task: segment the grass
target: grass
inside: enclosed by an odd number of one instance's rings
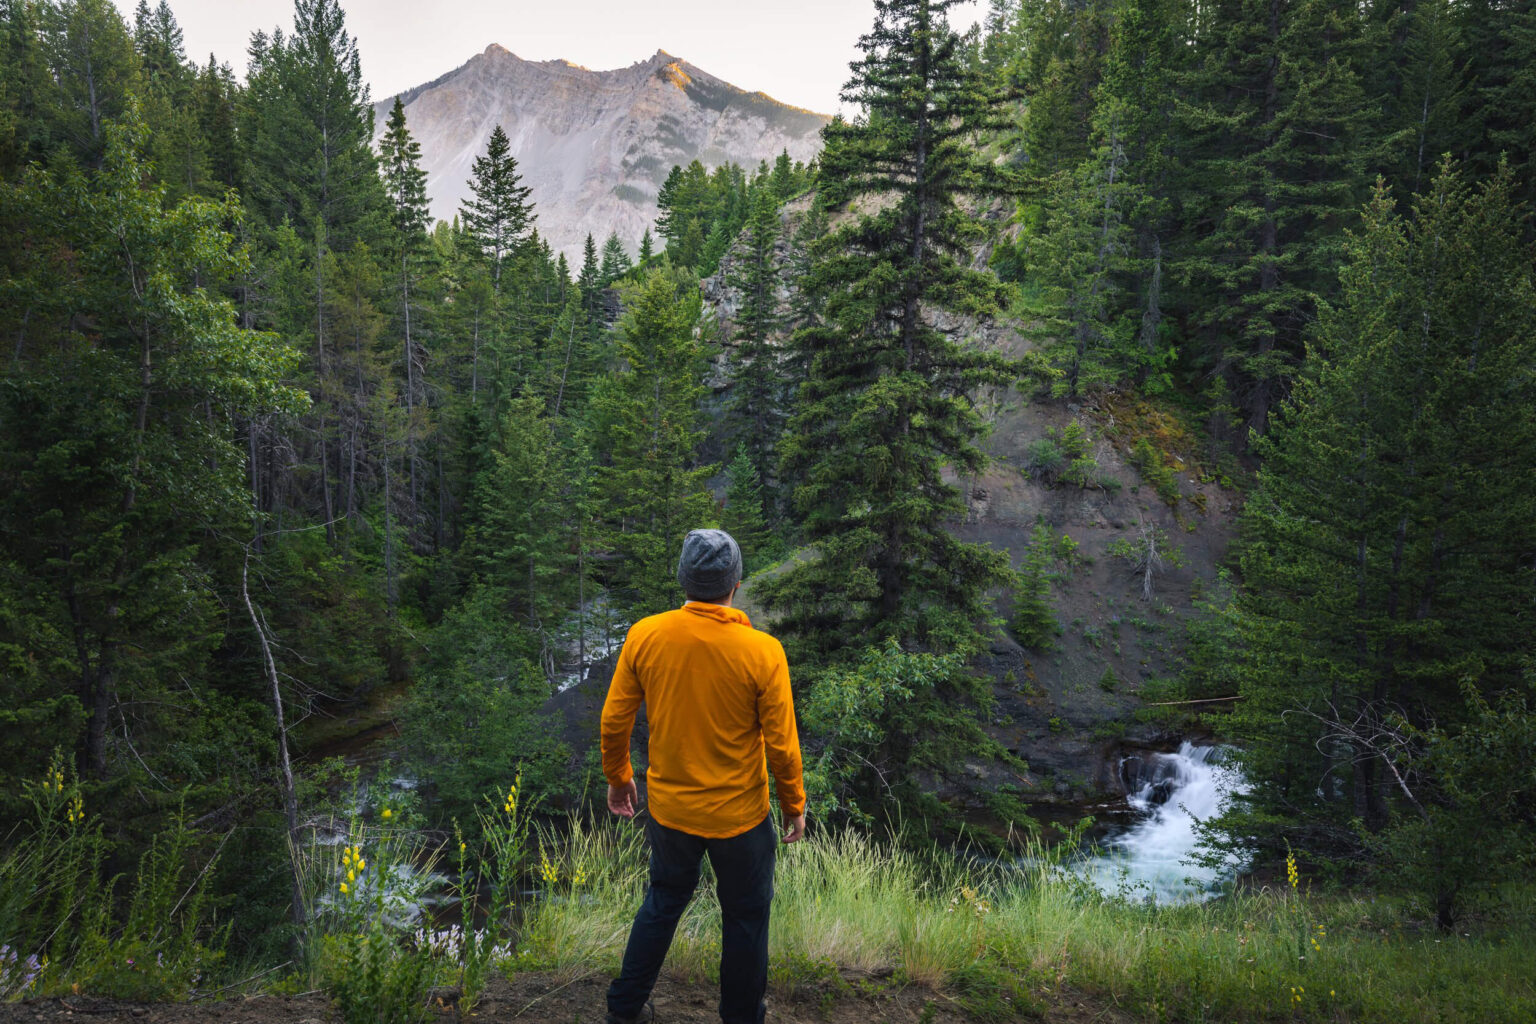
[[[974,989],[978,978],[1005,978],[1041,997],[1071,985],[1148,1021],[1260,1021],[1419,1022],[1536,1019],[1536,934],[1527,891],[1521,911],[1456,936],[1425,931],[1405,907],[1385,900],[1269,889],[1234,893],[1207,904],[1159,908],[1091,893],[1043,860],[1035,868],[1015,870],[908,852],[855,833],[822,836],[781,849],[770,948],[770,981],[781,998],[842,968],[872,974],[890,972],[901,982],[949,990]],[[591,867],[587,884],[569,900],[544,900],[529,912],[519,945],[531,965],[581,973],[615,968],[643,887],[644,850],[638,829],[575,830],[570,856]],[[717,911],[708,872],[680,927],[667,963],[671,973],[690,978],[714,977],[719,949]]]

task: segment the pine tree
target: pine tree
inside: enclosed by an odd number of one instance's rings
[[[1524,623],[1535,596],[1527,553],[1536,549],[1536,471],[1528,455],[1536,443],[1536,397],[1528,370],[1536,356],[1536,304],[1530,271],[1536,252],[1522,239],[1508,171],[1474,191],[1447,165],[1405,218],[1379,190],[1348,250],[1338,306],[1324,308],[1308,371],[1258,452],[1266,460],[1244,516],[1243,591],[1236,610],[1238,678],[1244,699],[1232,722],[1244,745],[1253,812],[1233,824],[1238,832],[1277,845],[1273,814],[1307,827],[1312,854],[1358,854],[1357,821],[1373,832],[1388,824],[1400,791],[1391,766],[1401,751],[1376,742],[1409,729],[1451,724],[1466,705],[1458,687],[1467,680],[1486,695],[1517,686],[1532,653],[1531,630]]]
[[[1167,367],[1173,354],[1161,341],[1162,240],[1169,228],[1168,165],[1173,65],[1179,48],[1173,29],[1175,6],[1167,0],[1126,0],[1114,22],[1091,117],[1088,157],[1053,176],[1045,204],[1046,229],[1025,244],[1032,281],[1042,287],[1055,312],[1041,327],[1046,349],[1062,373],[1054,388],[1058,395],[1072,395],[1101,386],[1132,380],[1143,387],[1167,385],[1166,375],[1152,377]]]
[[[620,557],[613,584],[637,612],[647,615],[673,605],[677,597],[674,567],[687,531],[707,524],[714,502],[702,483],[714,470],[697,462],[696,451],[704,435],[700,420],[702,353],[693,332],[702,308],[695,277],[663,266],[626,290],[625,310],[616,349],[624,370],[601,381],[592,398],[593,450],[605,460],[596,473],[595,497],[605,529],[605,544]]]
[[[739,445],[726,469],[727,484],[720,526],[737,541],[742,552],[744,578],[772,563],[780,554],[776,540],[767,522],[763,489],[759,473],[746,447]]]
[[[43,48],[53,85],[40,112],[54,125],[53,133],[70,144],[75,156],[88,166],[98,163],[104,150],[106,125],[122,119],[132,96],[140,90],[142,79],[138,55],[124,20],[110,0],[63,0],[56,4],[40,5],[38,10]]]
[[[608,287],[630,271],[632,263],[617,233],[612,231],[604,243],[599,274],[599,278],[602,287]]]
[[[1353,5],[1321,2],[1261,4],[1248,0],[1222,0],[1211,8],[1205,30],[1194,37],[1192,66],[1180,79],[1188,102],[1179,106],[1192,153],[1179,187],[1185,197],[1184,222],[1194,236],[1183,269],[1208,298],[1195,313],[1200,358],[1226,377],[1251,429],[1262,431],[1275,404],[1284,396],[1304,351],[1303,336],[1314,316],[1318,297],[1332,290],[1348,216],[1364,196],[1368,112],[1357,72],[1362,31]]]
[[[419,508],[420,494],[418,455],[419,437],[426,414],[425,356],[413,331],[412,285],[429,250],[427,233],[429,202],[426,191],[426,173],[419,167],[420,147],[410,133],[401,100],[396,98],[380,144],[380,162],[389,209],[389,252],[395,266],[403,346],[406,453],[411,509]]]
[[[1446,153],[1464,154],[1474,139],[1475,119],[1470,117],[1473,96],[1468,81],[1468,54],[1464,34],[1457,18],[1458,7],[1445,0],[1415,0],[1411,3],[1372,5],[1371,43],[1374,58],[1364,70],[1366,88],[1381,107],[1381,165],[1388,184],[1405,195],[1415,194],[1427,185],[1441,156]]]
[[[478,515],[466,541],[474,562],[478,579],[501,595],[509,611],[535,631],[552,629],[568,598],[565,583],[570,574],[569,538],[565,536],[560,498],[561,470],[553,427],[540,397],[512,399],[500,424],[487,466],[476,483]]]
[[[779,203],[785,202],[792,198],[797,186],[792,163],[786,148],[776,159],[771,174],[771,178],[768,186]]]
[[[653,258],[654,252],[654,243],[650,229],[647,226],[642,236],[638,253],[638,262],[640,266],[643,266]]]
[[[535,218],[529,198],[531,189],[522,185],[515,158],[510,152],[510,141],[499,123],[489,138],[485,155],[473,159],[469,184],[471,197],[465,201],[461,213],[464,229],[479,247],[488,263],[493,288],[499,295],[502,285],[502,273],[507,260],[526,238]]]
[[[776,245],[780,236],[777,196],[767,187],[756,192],[752,215],[743,232],[737,256],[727,281],[743,295],[735,320],[735,347],[730,372],[731,390],[725,407],[739,441],[753,467],[776,466],[778,440],[784,425],[788,398],[778,360],[781,348]]]
[[[341,443],[333,406],[352,384],[337,376],[330,312],[337,307],[329,293],[328,267],[335,266],[333,255],[378,241],[387,224],[387,205],[372,143],[374,118],[355,40],[348,32],[338,0],[296,0],[293,36],[256,34],[251,44],[247,86],[240,109],[239,134],[249,156],[243,172],[245,197],[260,235],[273,247],[299,247],[283,255],[300,259],[280,287],[270,277],[263,282],[259,323],[277,326],[311,353],[305,381],[314,401],[312,413],[300,426],[301,435],[282,439],[319,472],[305,475],[302,497],[292,503],[326,524],[327,539],[336,544],[344,469],[340,460]]]
[[[54,88],[40,36],[39,12],[31,0],[0,0],[0,178],[10,182],[27,162],[41,159],[54,148],[57,126],[47,114]]]
[[[945,527],[964,510],[956,487],[944,479],[945,470],[977,472],[985,460],[976,442],[983,425],[969,397],[974,388],[1013,380],[1010,363],[950,339],[923,319],[924,306],[989,308],[1000,290],[994,277],[966,269],[972,223],[958,205],[961,194],[997,194],[1003,186],[991,164],[977,156],[973,135],[994,125],[994,105],[959,59],[959,41],[943,16],[952,3],[926,0],[877,0],[875,28],[859,42],[864,54],[842,96],[868,110],[860,120],[829,126],[823,175],[840,181],[846,196],[881,195],[891,202],[881,213],[863,215],[829,236],[806,286],[825,298],[825,324],[800,330],[793,340],[809,367],[784,444],[783,471],[800,482],[794,500],[817,555],[774,581],[767,598],[783,612],[782,627],[824,653],[890,636],[966,648],[976,643],[987,621],[986,590],[1010,578],[1005,554],[956,540]]]

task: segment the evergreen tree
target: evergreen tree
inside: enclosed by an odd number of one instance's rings
[[[510,141],[499,123],[489,138],[485,155],[473,159],[469,184],[471,197],[465,201],[461,214],[465,231],[477,244],[488,263],[493,288],[499,295],[502,285],[502,273],[507,260],[526,238],[535,218],[529,198],[531,190],[522,184],[515,157],[510,154]]]
[[[763,489],[760,476],[745,446],[738,445],[732,459],[726,468],[727,484],[721,519],[722,528],[736,540],[742,552],[744,578],[770,564],[780,556],[779,546],[767,522]]]
[[[771,174],[771,178],[768,185],[778,203],[782,203],[792,198],[797,186],[796,178],[791,160],[786,148],[776,159]]]
[[[730,372],[731,389],[726,409],[740,443],[753,467],[771,467],[777,464],[777,444],[784,425],[788,397],[779,365],[780,325],[776,247],[780,234],[776,194],[765,188],[756,192],[752,215],[743,232],[739,255],[730,270],[727,283],[741,291],[742,299],[735,320],[735,347]]]
[[[977,78],[959,61],[958,40],[943,16],[952,3],[926,0],[877,0],[875,28],[860,40],[863,56],[842,96],[868,110],[865,118],[829,127],[823,175],[839,180],[847,196],[880,195],[892,200],[883,211],[862,216],[829,236],[807,286],[824,297],[826,322],[797,332],[794,342],[810,366],[784,444],[784,471],[800,480],[794,500],[818,555],[773,582],[768,599],[783,612],[782,627],[824,653],[890,636],[970,649],[984,628],[986,591],[1010,577],[1005,554],[956,540],[945,527],[964,510],[956,487],[944,479],[944,471],[977,472],[985,459],[976,444],[982,424],[968,397],[976,387],[1013,380],[1010,363],[946,337],[923,318],[924,306],[990,308],[1000,288],[992,276],[966,269],[972,224],[958,204],[962,194],[996,194],[1003,183],[972,146],[973,135],[994,125],[993,106]]]
[[[1188,102],[1180,105],[1182,125],[1192,148],[1184,183],[1186,229],[1194,233],[1190,255],[1182,267],[1206,296],[1194,315],[1202,359],[1225,376],[1250,428],[1263,431],[1272,407],[1284,396],[1303,352],[1303,337],[1314,316],[1317,298],[1331,291],[1341,251],[1344,224],[1364,194],[1369,115],[1357,73],[1362,30],[1353,5],[1313,2],[1261,5],[1248,0],[1222,0],[1211,7],[1206,28],[1194,37],[1193,66],[1180,78]]]
[[[1528,0],[1475,0],[1455,7],[1462,19],[1470,56],[1468,74],[1477,96],[1475,111],[1479,145],[1472,151],[1473,167],[1483,175],[1492,174],[1501,161],[1507,160],[1515,176],[1518,197],[1529,206],[1536,205],[1536,88],[1536,4]]]
[[[1173,354],[1161,340],[1162,241],[1167,232],[1172,72],[1179,46],[1174,30],[1175,5],[1167,0],[1126,0],[1115,19],[1090,122],[1090,152],[1079,164],[1054,174],[1044,207],[1047,228],[1025,244],[1032,282],[1041,285],[1054,309],[1040,330],[1055,365],[1062,371],[1054,389],[1061,396],[1131,380],[1143,386],[1167,386],[1166,376],[1151,377],[1168,366]]]
[[[191,719],[223,721],[217,694],[200,683],[223,630],[223,612],[198,549],[216,530],[245,534],[250,515],[232,417],[270,410],[298,413],[304,396],[281,383],[296,370],[296,354],[271,335],[238,330],[233,307],[194,283],[199,277],[227,280],[242,270],[240,251],[223,227],[239,218],[233,205],[191,200],[170,207],[138,155],[147,140],[131,109],[124,125],[105,125],[100,169],[88,176],[66,166],[57,176],[34,168],[17,186],[0,185],[0,206],[25,244],[0,273],[0,325],[16,343],[1,398],[0,568],[7,594],[0,604],[14,610],[14,595],[52,596],[37,608],[51,619],[46,632],[73,639],[66,654],[41,651],[27,660],[55,676],[51,692],[72,694],[76,707],[33,708],[41,715],[76,716],[84,731],[71,738],[82,770],[101,780],[138,769],[142,757],[187,781],[215,781],[228,766],[168,737],[190,739]],[[6,613],[0,625],[24,628],[0,639],[13,656],[40,637],[41,622]],[[155,749],[142,742],[143,735],[163,737]]]
[[[314,402],[314,414],[304,423],[304,437],[289,440],[318,471],[304,496],[308,508],[327,524],[327,536],[334,544],[344,471],[340,459],[341,444],[332,405],[350,383],[337,377],[330,314],[335,307],[326,271],[336,253],[346,253],[361,242],[374,242],[386,228],[387,206],[372,143],[374,118],[355,40],[348,34],[339,0],[295,0],[294,35],[286,38],[280,31],[254,37],[239,127],[249,158],[245,170],[246,198],[270,240],[302,246],[301,266],[285,281],[290,289],[275,297],[279,313],[270,321],[312,352],[307,380]]]
[[[1474,119],[1469,118],[1472,97],[1468,82],[1466,41],[1454,7],[1448,0],[1416,0],[1409,4],[1385,3],[1371,6],[1373,56],[1365,70],[1367,89],[1381,105],[1381,146],[1380,165],[1389,184],[1405,195],[1417,193],[1427,185],[1441,156],[1446,153],[1465,154],[1473,140]]]
[[[31,0],[0,0],[0,180],[11,181],[27,162],[41,158],[53,148],[56,126],[44,112],[49,106],[54,87],[41,41],[38,8]]]
[[[544,401],[534,396],[509,401],[487,464],[477,483],[477,520],[467,538],[479,581],[502,597],[509,612],[527,625],[534,635],[553,629],[567,604],[566,581],[570,579],[569,537],[565,536],[560,498],[561,470],[553,427],[546,415]]]
[[[677,597],[675,569],[683,538],[689,530],[707,525],[714,502],[702,483],[714,469],[697,463],[696,452],[704,435],[700,419],[702,352],[693,332],[702,311],[696,278],[663,265],[626,290],[625,312],[616,346],[624,370],[601,381],[593,396],[593,449],[605,459],[597,469],[596,497],[609,548],[620,557],[613,582],[637,613],[650,615],[674,604]]]
[[[643,233],[638,252],[638,262],[640,266],[643,266],[653,258],[654,252],[654,243],[650,229],[647,227]]]
[[[101,159],[107,124],[121,119],[142,82],[139,58],[124,20],[110,0],[63,0],[39,7],[41,37],[53,88],[41,112],[54,125],[53,134],[69,143],[75,157],[92,166]]]
[[[418,433],[426,416],[425,355],[419,344],[419,331],[413,337],[412,283],[422,271],[421,263],[429,251],[427,229],[429,203],[426,191],[426,173],[419,167],[420,147],[410,133],[401,101],[397,96],[380,143],[380,160],[389,212],[389,249],[395,268],[403,345],[406,460],[408,469],[410,504],[413,509],[419,505]]]
[[[1350,241],[1338,307],[1324,307],[1310,367],[1259,453],[1266,459],[1244,517],[1243,592],[1236,611],[1239,682],[1244,699],[1233,720],[1253,787],[1251,810],[1232,822],[1237,833],[1277,846],[1285,828],[1306,829],[1309,853],[1358,855],[1357,822],[1374,832],[1389,824],[1401,793],[1396,768],[1410,729],[1452,725],[1466,710],[1462,681],[1487,695],[1517,687],[1533,652],[1528,616],[1535,595],[1527,552],[1536,549],[1536,472],[1528,455],[1536,441],[1536,401],[1529,369],[1536,356],[1536,313],[1530,269],[1536,253],[1521,239],[1507,171],[1475,191],[1447,165],[1405,219],[1381,190],[1367,209],[1364,228]]]
[[[630,271],[632,263],[617,233],[612,231],[603,245],[599,277],[602,287],[607,287]]]

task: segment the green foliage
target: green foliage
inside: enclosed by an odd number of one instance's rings
[[[371,928],[360,932],[346,931],[325,935],[321,940],[317,955],[322,965],[321,983],[333,998],[345,1024],[415,1024],[428,1020],[431,1010],[426,996],[431,983],[433,962],[426,950],[402,946],[396,936],[387,930]]]
[[[1536,799],[1536,768],[1530,755],[1536,748],[1536,715],[1525,692],[1507,691],[1493,704],[1483,697],[1470,680],[1463,680],[1462,693],[1467,705],[1463,723],[1454,727],[1434,726],[1422,731],[1398,722],[1408,754],[1393,761],[1395,771],[1412,779],[1417,792],[1384,831],[1363,837],[1379,875],[1397,890],[1415,893],[1443,931],[1453,928],[1469,913],[1497,902],[1507,878],[1527,872],[1536,858],[1531,842],[1532,806]]]
[[[201,841],[178,812],[166,830],[150,838],[125,900],[118,895],[120,876],[108,875],[110,847],[99,811],[88,806],[81,782],[56,754],[41,778],[23,784],[33,820],[8,837],[7,848],[0,855],[0,946],[38,961],[29,987],[36,993],[82,990],[108,997],[146,1001],[187,998],[221,960],[223,936],[209,927],[208,885],[217,850],[206,854]]]
[[[1017,574],[1018,581],[1010,623],[1010,630],[1020,645],[1033,650],[1050,650],[1062,630],[1050,599],[1053,582],[1058,578],[1055,568],[1058,561],[1049,527],[1039,522],[1033,530]]]
[[[675,569],[683,538],[689,530],[708,525],[714,503],[702,483],[714,470],[697,462],[696,452],[703,435],[700,414],[702,352],[694,331],[702,311],[696,282],[690,274],[661,265],[626,291],[627,307],[616,346],[624,369],[600,382],[593,395],[593,450],[601,455],[595,483],[595,497],[604,532],[604,543],[620,557],[613,574],[613,584],[637,612],[649,615],[677,603]]]
[[[743,556],[744,578],[782,559],[785,553],[782,541],[769,527],[765,513],[764,495],[759,476],[745,446],[740,446],[726,470],[727,482],[724,507],[721,513],[721,526],[737,541]]]
[[[1152,484],[1161,498],[1171,506],[1177,506],[1182,496],[1175,473],[1167,464],[1163,455],[1147,436],[1137,440],[1130,455],[1130,461],[1141,472],[1143,479]]]
[[[876,808],[892,809],[905,796],[924,792],[923,777],[947,777],[959,771],[962,757],[1007,758],[979,727],[978,714],[985,714],[991,696],[986,683],[967,674],[959,655],[907,652],[892,638],[882,647],[868,647],[855,665],[821,671],[800,701],[799,709],[815,752],[806,759],[807,788],[823,811],[867,823]]]
[[[978,645],[987,620],[985,593],[1009,577],[1003,553],[957,540],[944,525],[963,510],[958,489],[943,475],[976,473],[985,461],[977,444],[983,422],[968,398],[978,387],[1011,382],[1018,368],[1000,356],[958,342],[935,330],[919,313],[926,306],[981,312],[996,309],[1000,289],[992,276],[966,268],[957,257],[976,233],[960,197],[997,195],[1005,185],[969,143],[975,133],[995,126],[996,102],[960,59],[958,39],[943,18],[949,2],[882,0],[844,96],[866,108],[867,115],[851,122],[834,121],[825,132],[824,177],[837,180],[841,199],[878,195],[891,200],[875,213],[863,213],[816,244],[815,265],[802,286],[820,297],[820,321],[796,332],[793,343],[806,370],[783,449],[780,474],[797,482],[793,500],[817,557],[798,563],[764,589],[785,630],[816,652],[830,652],[896,635],[955,650]]]
[[[430,877],[435,860],[412,836],[389,827],[369,829],[353,822],[340,849],[330,845],[311,855],[305,865],[305,886],[311,902],[311,933],[307,942],[312,977],[334,998],[345,1024],[410,1024],[426,1020],[431,1011],[426,998],[436,967],[429,943],[401,941],[411,912],[407,909],[419,903],[424,893],[421,879]],[[419,860],[425,867],[418,875],[413,868]]]
[[[545,414],[544,400],[530,397],[510,401],[475,487],[476,516],[468,528],[464,549],[475,566],[477,580],[504,597],[508,613],[534,630],[556,622],[572,598],[574,582],[567,511],[564,454],[556,443],[553,423]]]
[[[781,234],[776,198],[769,188],[759,188],[752,198],[750,218],[744,227],[726,283],[741,290],[742,300],[735,319],[735,350],[730,371],[731,389],[727,407],[732,429],[753,465],[766,472],[776,466],[779,438],[784,428],[789,396],[779,335],[783,318],[778,302],[779,268],[776,263],[776,246]]]
[[[1521,552],[1536,546],[1536,479],[1528,454],[1536,440],[1536,398],[1528,372],[1536,330],[1529,244],[1522,239],[1506,173],[1474,189],[1448,164],[1405,217],[1382,191],[1367,208],[1365,226],[1351,240],[1340,303],[1324,310],[1311,369],[1260,450],[1266,461],[1245,514],[1242,571],[1248,588],[1237,597],[1237,678],[1244,698],[1231,720],[1253,788],[1250,804],[1261,829],[1232,818],[1233,830],[1276,844],[1285,831],[1305,828],[1315,855],[1357,857],[1362,846],[1353,821],[1375,834],[1390,825],[1405,799],[1395,779],[1396,750],[1372,739],[1401,731],[1390,723],[1455,735],[1482,715],[1461,696],[1463,678],[1490,697],[1518,685],[1533,650],[1523,611],[1533,596],[1533,577]]]
[[[1092,441],[1087,429],[1074,419],[1058,433],[1050,432],[1050,439],[1058,443],[1064,465],[1059,478],[1064,482],[1084,488],[1100,483],[1097,460],[1092,453]]]
[[[223,632],[210,562],[201,550],[210,529],[240,529],[249,507],[242,491],[235,419],[272,411],[297,412],[303,397],[283,382],[293,373],[297,355],[274,336],[237,329],[233,306],[197,282],[242,273],[246,264],[226,227],[240,218],[237,205],[189,199],[170,207],[137,155],[145,127],[131,115],[126,124],[106,126],[103,165],[90,177],[68,166],[53,175],[34,167],[18,184],[0,186],[16,237],[27,239],[0,277],[0,320],[19,344],[0,393],[0,416],[7,425],[0,448],[2,551],[12,595],[28,609],[7,614],[5,644],[30,662],[12,707],[62,726],[75,712],[52,697],[19,697],[46,672],[56,694],[76,693],[86,728],[66,738],[99,780],[127,767],[108,764],[130,752],[108,743],[107,717],[120,700],[140,701],[145,713],[123,721],[129,742],[151,738],[151,764],[186,723],[180,715],[154,712],[158,695],[187,677],[200,678]]]
[[[432,817],[441,825],[452,819],[471,823],[484,793],[504,787],[509,764],[521,764],[530,795],[564,791],[568,752],[558,730],[541,709],[551,690],[538,663],[538,638],[509,618],[501,595],[491,587],[475,587],[433,632],[432,655],[414,684],[400,716],[403,759],[413,772],[430,783]]]

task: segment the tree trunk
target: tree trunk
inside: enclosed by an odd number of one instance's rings
[[[299,826],[296,790],[287,741],[287,731],[279,678],[266,629],[250,598],[248,584],[250,552],[248,547],[242,571],[242,598],[259,641],[270,689],[278,740],[281,794],[287,830],[290,876],[290,918],[295,930],[291,940],[291,957],[295,963],[302,963],[302,948],[306,917],[303,898],[303,877],[299,858],[298,837]]]

